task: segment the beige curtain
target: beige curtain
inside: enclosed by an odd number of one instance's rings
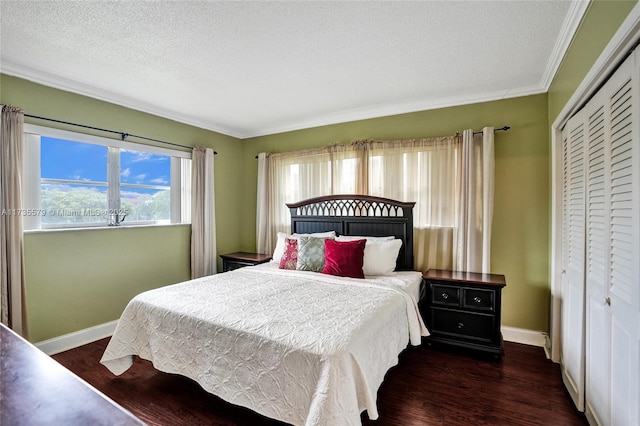
[[[430,268],[452,269],[453,233],[457,203],[456,191],[460,166],[460,152],[462,140],[458,134],[454,136],[386,141],[365,141],[369,147],[369,195],[386,197],[403,201],[415,201],[414,214],[414,262],[416,270],[426,270]]]
[[[270,186],[269,179],[269,164],[266,152],[258,154],[258,176],[257,199],[256,232],[256,248],[258,253],[271,253],[275,244],[272,233],[270,231],[269,225],[271,215],[269,209]]]
[[[214,172],[214,152],[211,148],[194,147],[192,157],[192,203],[191,216],[192,220],[191,251],[191,278],[197,278],[209,275],[215,274],[217,270],[215,224]]]
[[[0,210],[2,214],[0,218],[0,262],[1,266],[0,285],[0,296],[1,300],[0,309],[1,321],[16,332],[26,338],[28,337],[26,315],[23,244],[23,218],[19,211],[24,208],[22,202],[24,171],[24,157],[23,130],[24,114],[21,109],[6,105],[2,105],[0,135]]]
[[[259,176],[258,187],[264,189],[267,194],[260,197],[258,208],[258,235],[265,235],[257,248],[258,252],[271,253],[277,240],[277,232],[290,232],[290,212],[285,204],[313,197],[332,194],[332,189],[330,164],[331,156],[328,147],[313,149],[283,153],[274,153],[262,157],[266,163],[264,174]],[[268,183],[264,184],[265,178]],[[265,215],[268,219],[264,220]]]
[[[455,248],[453,253],[455,269],[464,271],[490,273],[491,229],[493,210],[494,186],[494,129],[486,126],[481,134],[474,135],[473,130],[465,130],[463,136],[460,187],[457,191],[458,201],[457,219],[455,230]]]
[[[356,141],[349,145],[337,144],[328,147],[329,157],[329,162],[331,169],[331,194],[360,194],[365,195],[369,194],[369,160],[370,148],[369,143]]]
[[[364,145],[337,145],[292,152],[266,154],[261,152],[258,156],[257,241],[257,251],[263,253],[272,253],[277,239],[277,232],[290,232],[290,213],[285,204],[318,196],[336,194],[366,194],[368,182],[366,175],[368,161],[366,155],[368,148]]]

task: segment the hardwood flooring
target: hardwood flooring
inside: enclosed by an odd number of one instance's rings
[[[576,411],[562,384],[559,366],[546,359],[542,348],[505,342],[505,355],[499,362],[475,353],[454,351],[439,347],[422,346],[409,348],[401,354],[399,364],[388,372],[378,394],[379,419],[373,422],[363,413],[363,425],[379,426],[450,425],[587,425],[584,415]],[[229,404],[201,389],[198,384],[186,378],[157,371],[146,361],[136,358],[133,367],[119,377],[114,376],[99,363],[108,338],[52,356],[59,362],[150,425],[185,425],[272,426],[283,424],[263,417],[249,410]]]

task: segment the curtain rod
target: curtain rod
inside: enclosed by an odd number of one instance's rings
[[[145,140],[163,144],[175,146],[191,150],[194,148],[191,147],[171,142],[164,141],[147,137],[132,134],[124,132],[111,130],[102,128],[75,123],[44,117],[27,114],[24,114],[25,117],[54,122],[56,123],[69,125],[93,130],[120,135],[121,140],[124,141],[129,137],[132,137]],[[218,153],[215,150],[214,155]]]
[[[508,131],[510,128],[510,126],[503,126],[503,127],[495,129],[493,130],[496,131]],[[484,132],[482,131],[474,131],[473,134],[481,134]]]
[[[493,130],[496,131],[508,131],[510,128],[510,126],[503,126],[503,127],[495,129]],[[480,131],[474,131],[473,134],[481,134],[484,132]],[[258,159],[258,157],[257,155],[253,158]]]

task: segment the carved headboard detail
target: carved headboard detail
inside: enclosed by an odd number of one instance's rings
[[[414,265],[413,258],[413,208],[416,202],[405,202],[379,197],[349,194],[351,195],[333,195],[313,198],[294,203],[287,203],[291,216],[291,233],[311,233],[329,231],[333,230],[339,235],[376,236],[394,236],[404,241],[395,266],[397,270],[412,270]]]

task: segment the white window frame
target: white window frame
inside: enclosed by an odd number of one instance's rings
[[[190,223],[191,163],[192,153],[188,152],[124,141],[31,124],[24,124],[25,156],[24,215],[24,230],[33,230],[106,227],[115,225],[126,227]],[[171,181],[169,185],[171,192],[171,221],[117,221],[106,219],[93,222],[54,224],[43,224],[41,219],[45,213],[41,207],[41,187],[40,140],[42,136],[82,143],[104,146],[108,147],[107,174],[107,185],[108,211],[116,213],[120,210],[120,151],[125,150],[169,156],[171,160]],[[129,186],[149,188],[153,185],[139,185],[127,184]]]

